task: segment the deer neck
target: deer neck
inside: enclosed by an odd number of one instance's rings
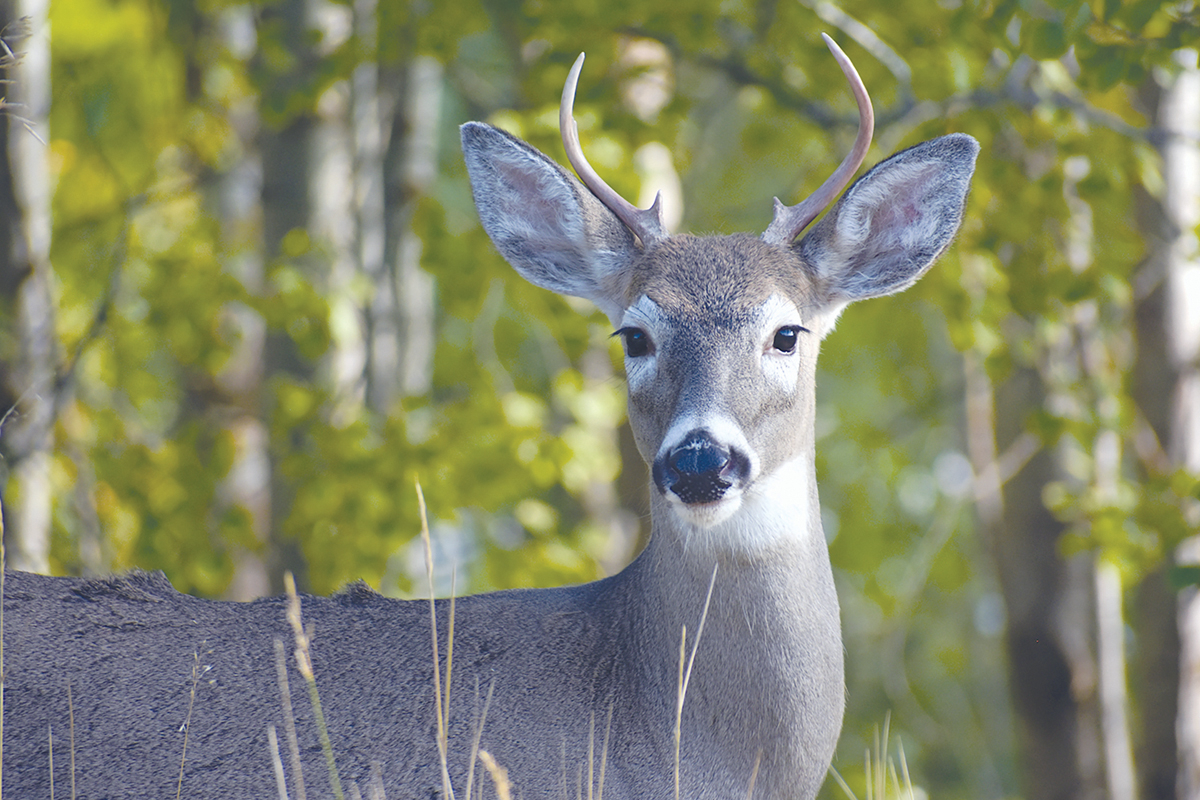
[[[653,537],[631,570],[643,599],[634,614],[644,670],[643,682],[657,697],[670,700],[669,717],[672,721],[678,687],[680,640],[686,626],[686,652],[690,654],[705,616],[684,702],[683,752],[696,752],[692,770],[708,771],[724,760],[719,774],[706,774],[708,782],[732,774],[748,780],[757,753],[762,752],[758,786],[812,785],[811,797],[821,779],[841,726],[844,688],[839,609],[819,513],[812,452],[810,448],[771,477],[732,518],[710,529],[696,530],[685,524],[652,487]],[[710,583],[714,587],[706,616],[703,611]],[[728,788],[744,792],[745,783]]]
[[[653,535],[640,560],[640,578],[656,602],[648,606],[647,627],[677,645],[682,624],[690,633],[698,629],[710,583],[714,587],[704,631],[753,640],[764,639],[762,625],[770,626],[777,634],[789,620],[814,618],[833,622],[837,628],[838,608],[820,517],[813,456],[810,450],[780,469],[749,493],[742,508],[731,518],[707,529],[683,523],[667,502],[652,488]]]

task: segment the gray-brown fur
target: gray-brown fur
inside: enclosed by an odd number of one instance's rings
[[[813,278],[802,261],[791,251],[766,244],[758,236],[743,233],[724,236],[694,236],[679,233],[632,261],[628,285],[622,289],[626,307],[645,294],[672,314],[684,318],[713,321],[735,316],[759,305],[772,293],[783,292],[802,309],[813,302]]]

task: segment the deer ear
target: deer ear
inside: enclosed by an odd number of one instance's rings
[[[638,252],[633,236],[617,217],[566,171],[531,146],[495,127],[471,121],[460,128],[463,149],[475,201],[483,227],[506,260],[528,281],[557,293],[591,299],[613,320],[619,320],[624,310],[622,301],[629,265]]]
[[[979,146],[973,138],[964,134],[952,134],[908,148],[875,166],[845,193],[837,205],[794,246],[814,274],[824,305],[835,316],[848,302],[899,292],[922,276],[951,242],[959,227]]]

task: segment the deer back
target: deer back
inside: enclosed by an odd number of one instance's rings
[[[110,579],[54,578],[10,571],[5,584],[4,789],[8,797],[48,797],[49,786],[76,787],[79,797],[136,798],[173,796],[181,778],[183,797],[216,799],[278,797],[272,758],[280,756],[292,791],[295,772],[287,743],[288,709],[292,713],[309,796],[329,797],[330,782],[309,689],[294,657],[295,644],[283,597],[244,603],[203,600],[176,592],[162,575],[137,572]],[[580,587],[502,592],[457,599],[454,610],[454,647],[447,719],[448,771],[454,789],[464,791],[477,737],[526,792],[558,796],[560,786],[574,786],[577,765],[586,763],[594,712],[612,708],[622,749],[631,746],[621,722],[642,715],[624,686],[632,684],[612,644],[628,640],[622,591],[608,589],[616,578]],[[376,783],[391,797],[433,797],[442,791],[433,669],[437,662],[445,689],[451,607],[439,600],[440,657],[434,662],[429,603],[385,598],[359,584],[330,598],[301,595],[303,622],[313,633],[311,654],[325,724],[342,782],[357,785],[365,797]],[[278,679],[277,642],[281,643],[288,690]],[[277,730],[278,751],[270,747],[268,727]]]

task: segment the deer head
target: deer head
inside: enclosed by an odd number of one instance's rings
[[[657,494],[687,530],[708,529],[730,520],[764,494],[800,490],[811,483],[813,379],[818,346],[848,302],[902,291],[918,279],[950,243],[958,227],[979,145],[967,135],[955,134],[929,141],[892,156],[865,174],[802,239],[795,239],[843,190],[865,157],[872,135],[873,113],[867,93],[851,62],[829,37],[824,37],[849,82],[859,109],[860,129],[850,155],[812,196],[791,208],[775,200],[775,217],[761,237],[668,235],[663,224],[659,197],[649,209],[638,209],[613,191],[591,168],[581,149],[571,109],[583,56],[574,63],[563,93],[560,121],[565,148],[582,184],[532,147],[481,122],[462,126],[464,148],[482,223],[502,254],[527,280],[558,293],[588,298],[603,310],[624,342],[632,425],[641,454],[650,466]],[[739,524],[741,546],[763,539],[761,526]]]

